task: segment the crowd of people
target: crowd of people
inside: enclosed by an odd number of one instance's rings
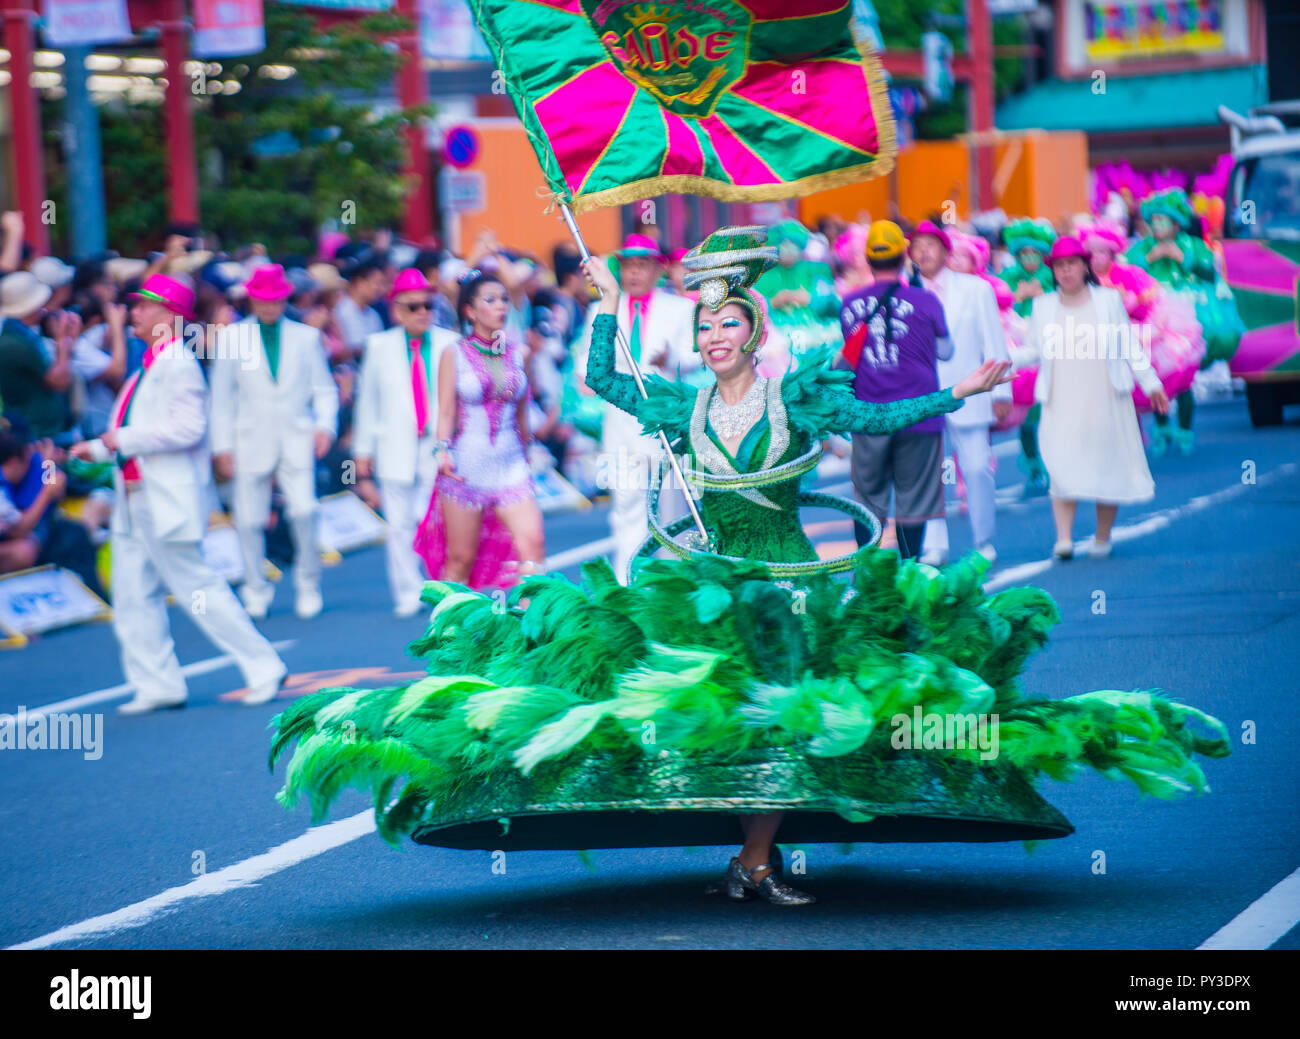
[[[160,251],[135,260],[109,252],[72,264],[30,250],[19,213],[0,217],[0,573],[50,562],[69,567],[104,595],[96,548],[132,526],[131,487],[149,484],[150,453],[187,452],[187,465],[164,476],[172,502],[155,495],[150,519],[159,543],[203,531],[212,507],[229,508],[244,557],[243,608],[253,618],[265,617],[274,597],[263,559],[294,564],[295,612],[306,619],[323,608],[314,526],[320,497],[351,489],[388,521],[387,574],[397,615],[414,615],[426,575],[483,587],[508,584],[543,565],[546,544],[533,474],[552,467],[585,494],[610,493],[615,570],[623,574],[647,536],[646,483],[659,478],[663,450],[638,422],[592,392],[586,372],[598,299],[574,247],[562,244],[547,258],[509,248],[485,231],[466,255],[394,240],[391,234],[322,233],[314,256],[273,256],[259,243],[224,250],[197,226],[169,227]],[[993,431],[1019,428],[1026,493],[1052,493],[1058,557],[1069,558],[1077,501],[1099,503],[1094,554],[1106,555],[1116,506],[1150,499],[1153,487],[1145,453],[1192,452],[1193,379],[1199,369],[1230,356],[1242,331],[1208,229],[1178,188],[1059,224],[982,215],[972,224],[824,219],[813,229],[789,220],[766,230],[780,261],[754,285],[770,327],[756,369],[767,378],[826,358],[850,371],[859,401],[889,402],[945,388],[984,362],[1016,362],[1016,380],[897,433],[853,433],[850,468],[858,498],[887,527],[885,543],[935,566],[948,561],[944,489],[956,472],[978,552],[997,557]],[[707,377],[696,343],[688,254],[642,226],[607,261],[622,294],[616,322],[639,368],[692,391]],[[131,583],[142,611],[159,581],[210,587],[193,559],[165,561],[142,542],[137,579],[124,578],[127,554],[114,547],[113,600]],[[194,366],[181,388],[198,412],[158,396],[145,371],[192,332]],[[1080,343],[1131,339],[1123,355],[1089,367],[1096,355],[1061,342],[1061,329]],[[134,435],[151,403],[169,428],[167,444]],[[145,700],[176,700],[175,680],[155,668]],[[686,513],[680,489],[659,496],[664,520]],[[261,659],[246,669],[265,688],[278,670]],[[1140,431],[1139,410],[1156,413],[1149,437]],[[186,441],[184,420],[203,426]]]

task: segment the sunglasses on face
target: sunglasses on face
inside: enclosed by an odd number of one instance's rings
[[[431,311],[433,308],[433,303],[429,301],[412,303],[402,303],[398,305],[409,311],[417,312],[422,311]]]

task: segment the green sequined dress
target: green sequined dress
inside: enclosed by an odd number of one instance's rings
[[[279,800],[288,808],[305,795],[318,822],[347,786],[370,792],[381,836],[447,847],[507,850],[738,844],[737,814],[785,811],[777,839],[788,842],[978,841],[1066,837],[1073,828],[1033,787],[1040,774],[1064,781],[1086,766],[1164,798],[1207,788],[1195,756],[1227,754],[1227,732],[1215,718],[1152,691],[1105,690],[1054,700],[1024,695],[1019,675],[1060,617],[1049,595],[1036,588],[1011,588],[987,597],[980,584],[988,565],[977,553],[941,571],[872,547],[856,555],[847,583],[823,571],[777,581],[769,564],[817,557],[797,518],[797,478],[739,490],[701,492],[701,516],[716,535],[715,552],[644,561],[624,586],[604,559],[584,564],[581,584],[557,574],[526,578],[504,600],[446,582],[427,582],[423,599],[433,607],[426,633],[409,647],[428,670],[418,682],[376,690],[332,689],[299,699],[274,719],[271,764],[296,742]],[[599,318],[594,333],[587,382],[607,399],[679,441],[702,473],[740,475],[790,463],[828,431],[888,432],[957,407],[950,391],[884,405],[858,403],[844,384],[852,376],[809,362],[767,387],[766,411],[731,456],[706,422],[709,395],[650,375],[643,400],[630,377],[613,371],[613,319]]]

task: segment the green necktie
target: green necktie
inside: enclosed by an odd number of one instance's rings
[[[630,345],[633,358],[639,366],[641,359],[641,340],[640,335],[641,323],[641,304],[639,300],[632,301],[634,317],[631,327]]]
[[[261,337],[267,359],[269,369],[273,380],[278,378],[279,330],[279,323],[269,324],[259,322]]]

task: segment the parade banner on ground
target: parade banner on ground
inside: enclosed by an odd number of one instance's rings
[[[672,192],[750,202],[792,197],[885,174],[894,166],[894,126],[880,68],[868,42],[856,39],[850,27],[852,5],[841,0],[536,0],[468,0],[533,145],[551,190],[577,212]]]
[[[42,36],[47,46],[59,48],[63,47],[102,44],[126,41],[132,38],[127,9],[126,0],[44,0]]]
[[[103,619],[111,615],[108,605],[85,586],[76,573],[50,565],[0,576],[0,634],[9,635],[15,632],[25,636],[92,620]]]
[[[262,0],[193,0],[194,32],[193,45],[194,54],[200,58],[239,56],[258,53],[266,48]]]
[[[1100,61],[1142,58],[1178,53],[1217,52],[1225,49],[1221,0],[1090,0],[1085,6],[1085,52],[1089,60]]]

